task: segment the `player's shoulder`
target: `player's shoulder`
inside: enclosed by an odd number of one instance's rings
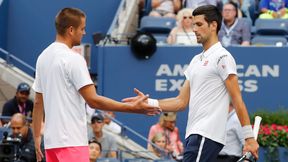
[[[63,48],[61,52],[63,55],[62,59],[63,59],[69,62],[74,63],[85,62],[85,60],[83,56],[77,52],[72,49],[68,48]]]
[[[233,58],[232,54],[225,48],[223,47],[221,47],[216,50],[218,51],[214,53],[216,53],[215,57],[218,59],[221,58],[227,58],[225,57],[229,58]]]
[[[231,54],[226,48],[221,45],[219,45],[218,49],[217,47],[217,52],[215,52],[219,55],[224,54],[232,55]]]
[[[72,56],[69,56],[71,63],[78,64],[78,65],[82,65],[86,66],[86,62],[83,56],[76,52],[72,52],[71,55]]]
[[[70,57],[74,59],[81,59],[81,60],[85,58],[80,54],[78,52],[74,51],[71,49],[69,52]]]

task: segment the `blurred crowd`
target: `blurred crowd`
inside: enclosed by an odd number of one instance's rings
[[[198,46],[197,37],[193,31],[193,18],[192,14],[193,10],[199,6],[209,4],[217,6],[222,12],[223,20],[221,28],[218,35],[223,46],[238,45],[243,46],[247,46],[251,45],[251,39],[253,35],[252,27],[256,19],[288,19],[288,0],[193,0],[150,0],[151,10],[148,15],[152,17],[165,17],[177,20],[176,25],[170,32],[165,41],[169,44],[180,44]],[[33,101],[29,100],[30,90],[30,86],[26,83],[20,83],[16,90],[15,96],[4,104],[2,111],[0,134],[3,143],[9,143],[12,139],[12,143],[16,141],[21,153],[18,158],[24,162],[35,162],[36,158],[31,124],[31,120],[33,108]],[[114,122],[115,115],[112,111],[104,112],[96,112],[92,109],[86,106],[87,118],[90,124],[88,130],[90,162],[94,162],[99,158],[119,158],[117,141],[112,136],[104,131],[104,129],[116,135],[121,135],[122,131],[121,126]],[[159,121],[150,127],[148,137],[147,150],[159,158],[168,159],[173,159],[177,161],[181,161],[183,154],[183,143],[180,137],[179,131],[176,125],[177,114],[173,112],[164,112],[159,116]],[[222,157],[229,153],[229,148],[222,151]],[[44,120],[41,128],[44,129],[45,125]],[[231,110],[231,120],[233,115],[234,111]],[[147,4],[148,0],[140,2]],[[42,148],[44,151],[44,144],[42,140]],[[4,156],[2,152],[0,152],[0,156]],[[238,152],[237,157],[240,156]]]
[[[16,156],[17,156],[18,161],[25,162],[36,162],[36,157],[32,129],[31,124],[32,126],[31,120],[33,109],[33,101],[29,99],[30,91],[30,86],[26,83],[20,83],[18,86],[14,97],[6,102],[2,108],[2,112],[0,132],[0,136],[2,140],[1,147],[6,147],[2,144],[11,144],[17,146],[18,151]],[[89,122],[88,131],[90,161],[94,162],[99,158],[113,158],[117,159],[119,156],[117,140],[106,131],[116,135],[121,135],[122,127],[112,120],[115,118],[115,113],[111,111],[99,112],[91,108],[87,104],[86,108],[87,120]],[[180,157],[183,152],[183,145],[180,139],[178,128],[176,126],[176,113],[164,113],[159,117],[159,122],[152,126],[151,127],[148,138],[150,142],[148,144],[147,150],[154,154],[160,158],[171,158],[175,159]],[[0,151],[1,159],[4,155],[8,160],[10,155],[5,155],[5,152]],[[44,153],[44,143],[42,137],[42,150]],[[44,130],[45,124],[43,120],[42,126],[42,130]],[[43,131],[42,134],[44,136]]]
[[[198,45],[195,34],[193,31],[193,17],[191,16],[194,9],[202,5],[206,5],[208,4],[217,6],[222,11],[223,21],[220,31],[218,35],[223,46],[237,45],[244,46],[254,45],[252,39],[255,33],[255,21],[258,19],[287,19],[288,9],[288,0],[141,0],[140,6],[145,12],[141,16],[146,16],[164,18],[172,18],[176,20],[176,24],[175,26],[168,35],[164,43],[180,45],[191,45],[193,46]]]
[[[2,114],[0,131],[1,143],[12,143],[17,145],[17,149],[21,150],[17,154],[18,161],[23,162],[36,162],[36,159],[33,136],[31,124],[31,117],[33,109],[33,101],[29,100],[30,86],[25,83],[20,83],[18,86],[14,97],[6,102],[3,107]],[[86,110],[88,125],[88,134],[89,154],[90,162],[94,162],[101,158],[106,158],[119,159],[119,146],[113,135],[121,136],[123,132],[121,125],[118,124],[115,119],[116,116],[114,112],[110,111],[96,111],[87,105],[86,106]],[[159,117],[158,122],[151,126],[147,138],[147,151],[153,154],[160,159],[168,159],[178,161],[182,161],[184,148],[181,139],[179,131],[176,125],[177,115],[175,112],[163,112]],[[232,142],[227,142],[233,146],[232,155],[236,154],[238,158],[241,154],[241,144],[243,144],[242,140],[237,143],[234,139],[239,137],[241,139],[241,134],[236,126],[241,127],[232,105],[230,105],[231,117],[233,113],[233,117],[231,120],[231,126],[227,125],[227,133]],[[227,156],[231,151],[231,150],[228,144],[228,148],[224,148],[222,152],[220,152],[220,162],[222,158]],[[45,152],[43,138],[41,143],[42,151]],[[4,156],[4,152],[0,152],[0,157]],[[43,120],[42,127],[44,130],[45,124]],[[183,14],[187,13],[191,10],[185,10]],[[42,136],[44,136],[43,131],[42,131]],[[232,133],[236,131],[235,135]]]

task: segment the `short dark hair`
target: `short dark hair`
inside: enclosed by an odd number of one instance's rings
[[[204,15],[204,18],[206,22],[210,25],[213,21],[216,21],[217,25],[217,33],[218,33],[221,27],[222,21],[222,17],[221,13],[217,7],[213,5],[203,5],[205,6],[201,6],[195,9],[192,14],[194,16],[200,15]]]
[[[55,19],[55,24],[56,30],[59,35],[64,35],[66,31],[66,29],[70,27],[71,26],[75,27],[75,28],[79,27],[81,22],[81,18],[85,18],[86,16],[84,12],[79,9],[75,8],[64,8],[58,13]]]
[[[100,142],[99,142],[94,138],[93,138],[88,141],[89,146],[91,143],[95,143],[99,145],[100,151],[102,151],[102,146]]]

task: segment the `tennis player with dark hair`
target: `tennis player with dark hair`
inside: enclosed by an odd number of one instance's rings
[[[197,42],[202,44],[204,51],[194,57],[185,71],[186,80],[183,85],[177,97],[158,100],[148,98],[148,104],[160,107],[164,111],[180,111],[185,109],[189,103],[189,110],[184,147],[184,162],[213,162],[216,158],[218,154],[225,144],[225,128],[228,116],[229,96],[231,96],[232,101],[242,126],[242,129],[245,140],[245,145],[243,149],[244,153],[250,151],[258,159],[258,144],[253,137],[253,133],[246,107],[243,101],[238,83],[238,79],[236,69],[236,64],[233,57],[220,43],[217,36],[221,26],[222,18],[220,11],[212,5],[201,6],[194,10],[193,15],[193,29],[197,38]],[[138,90],[136,90],[138,96],[124,99],[123,102],[131,102],[145,95]]]
[[[115,111],[141,113],[149,115],[154,115],[159,113],[159,107],[151,106],[146,103],[147,96],[143,96],[134,102],[128,103],[122,103],[96,94],[95,88],[89,74],[85,60],[82,56],[71,50],[72,47],[80,44],[82,38],[85,33],[86,16],[81,10],[73,8],[64,8],[56,16],[55,24],[57,33],[55,42],[48,46],[40,55],[37,60],[36,67],[36,75],[33,88],[36,93],[35,95],[33,117],[33,131],[35,142],[37,161],[41,161],[43,154],[40,149],[41,133],[41,125],[45,109],[45,123],[44,138],[46,158],[47,162],[89,162],[88,142],[85,109],[85,101],[91,107],[109,111]]]

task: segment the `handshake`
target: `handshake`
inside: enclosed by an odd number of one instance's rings
[[[151,116],[156,115],[161,113],[162,111],[157,100],[155,100],[149,99],[149,95],[146,95],[142,93],[142,92],[135,88],[134,87],[134,92],[135,92],[137,96],[126,98],[121,101],[128,104],[131,106],[133,112],[138,113],[145,114]]]

